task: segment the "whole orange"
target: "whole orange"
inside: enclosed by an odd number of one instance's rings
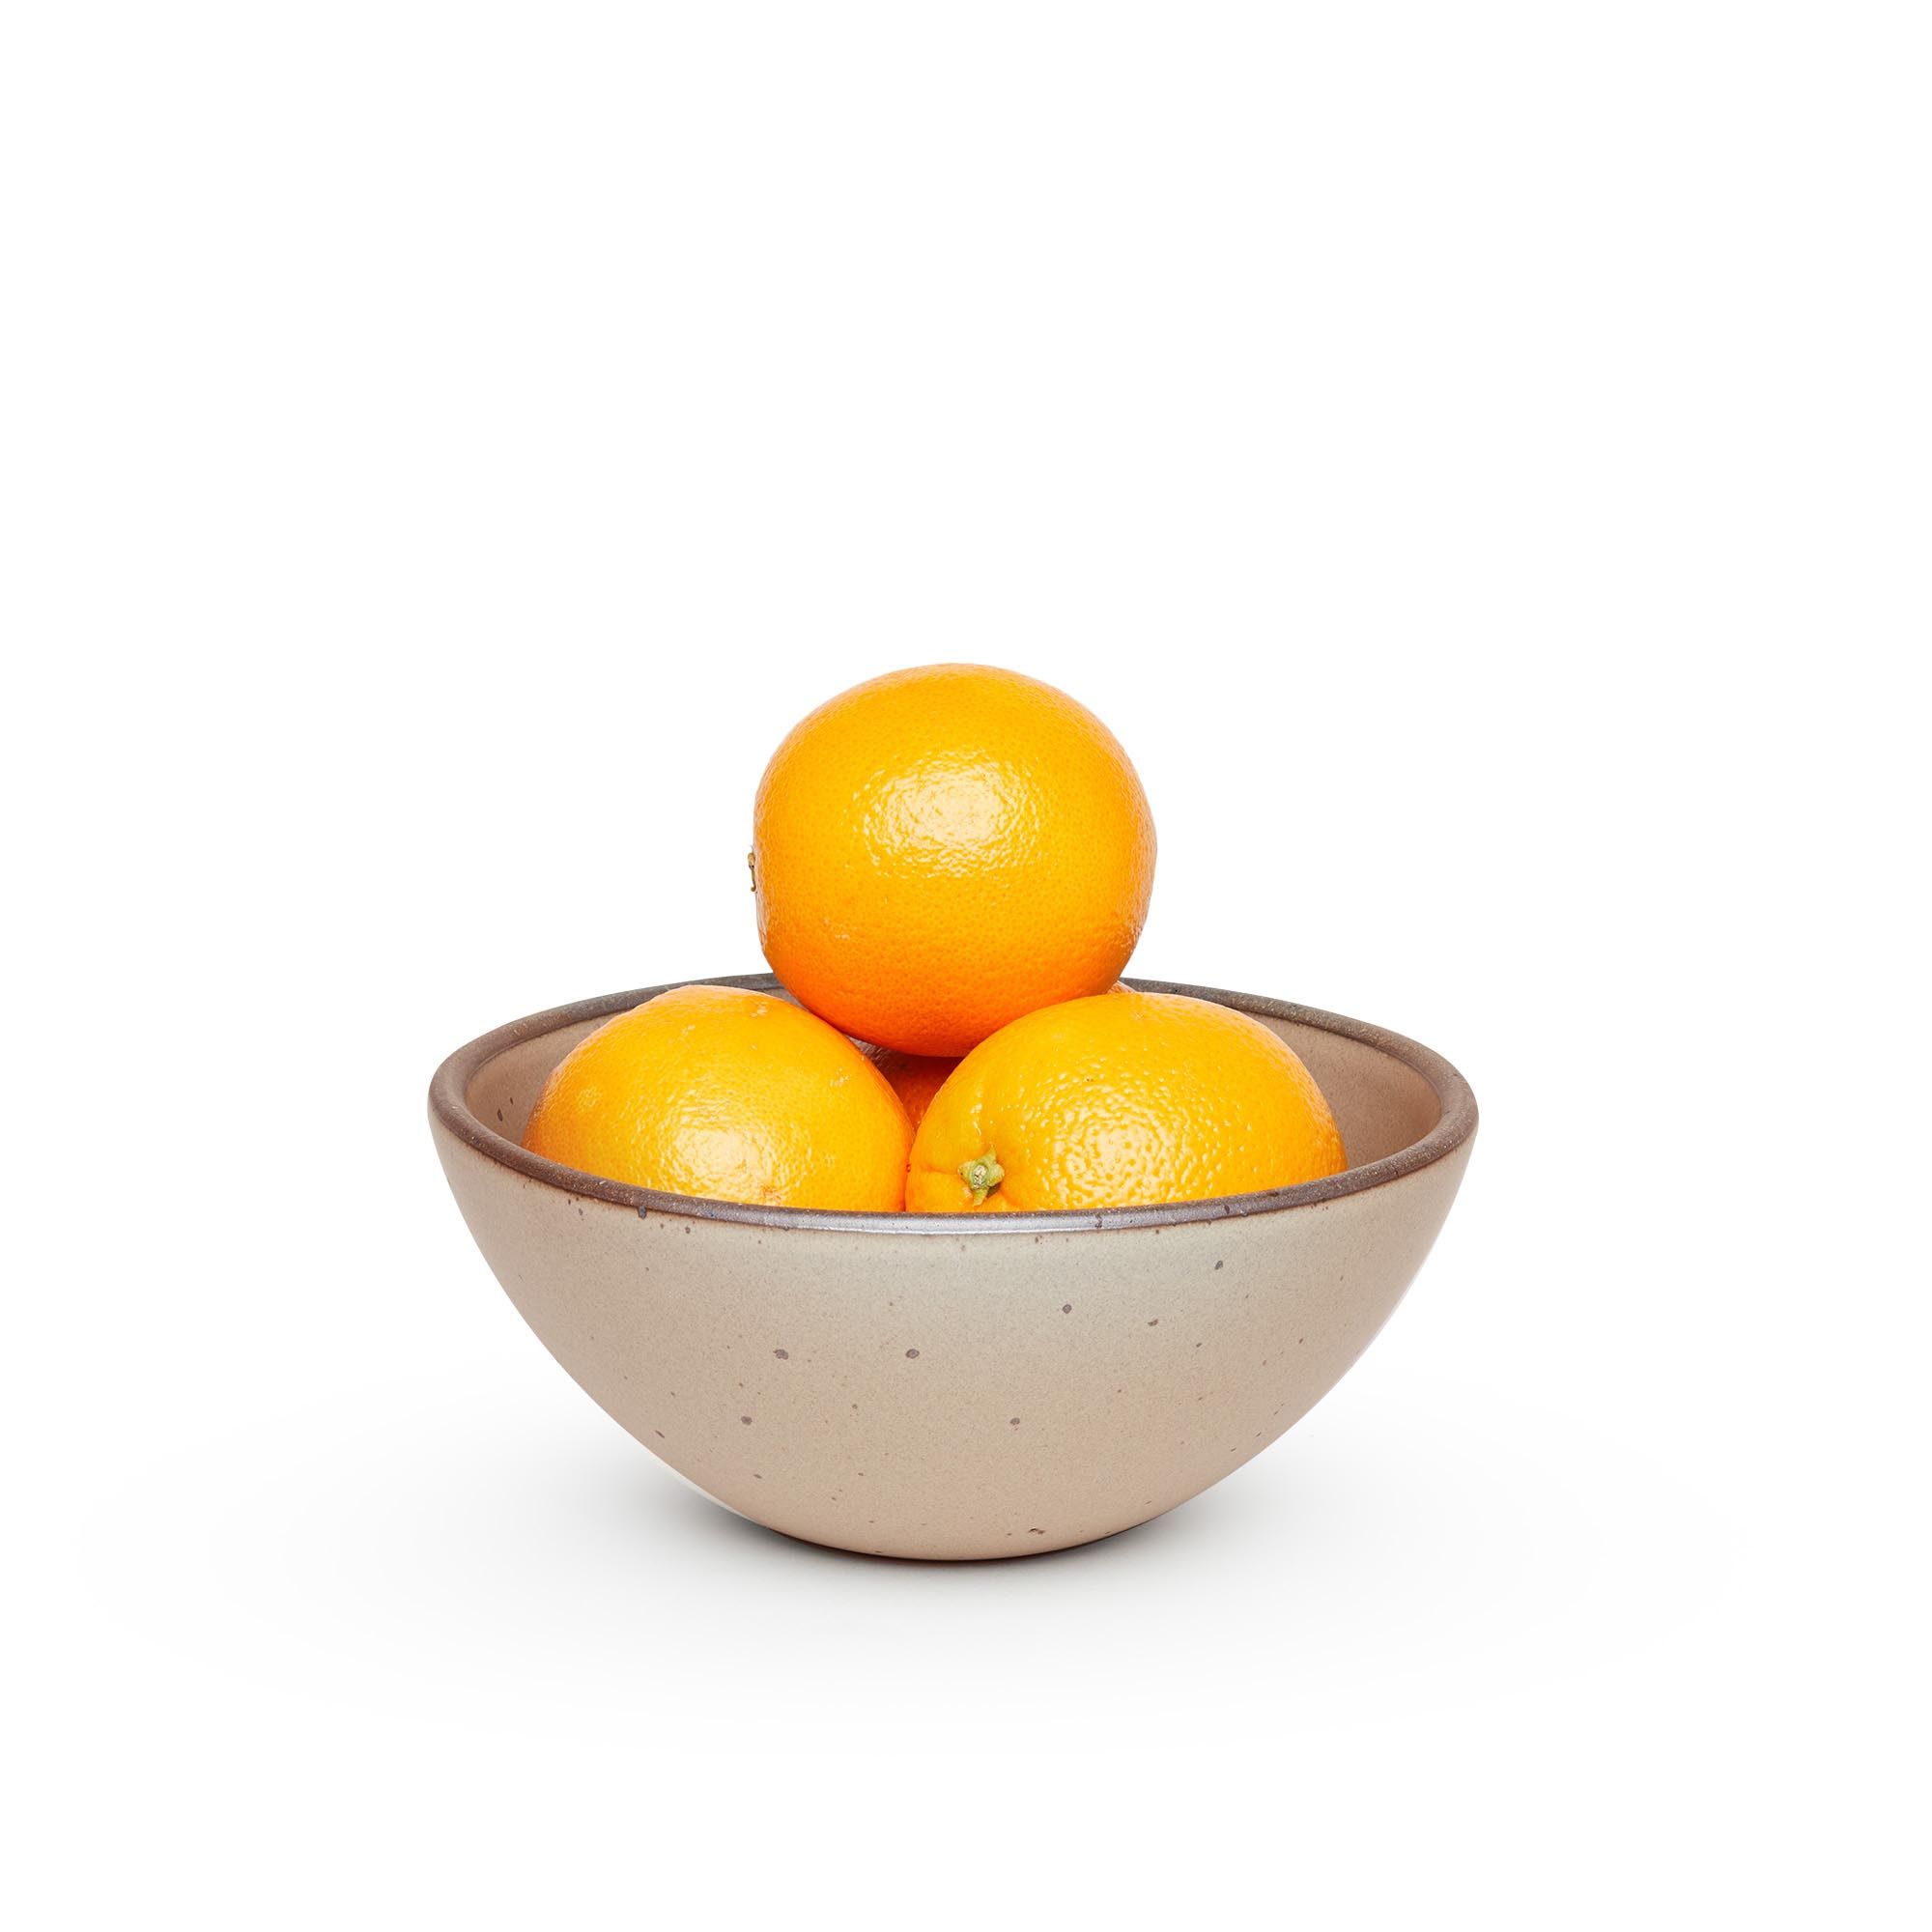
[[[900,1208],[910,1131],[904,1109],[874,1065],[836,1029],[781,998],[730,987],[689,985],[672,989],[607,1022],[571,1050],[550,1076],[526,1126],[523,1145],[532,1152],[584,1172],[654,1189],[765,1205],[879,1211]]]
[[[1004,1211],[1097,1208],[1203,1199],[1293,1184],[1339,1172],[1346,1164],[1341,1135],[1318,1086],[1298,1057],[1261,1022],[1233,1009],[1187,997],[1124,990],[1039,1009],[1012,1022],[966,1056],[931,1102],[914,1139],[905,1203],[911,1211]]]
[[[1146,917],[1154,867],[1155,833],[1142,786],[1125,753],[1101,722],[1061,691],[1010,671],[950,664],[891,673],[838,696],[797,724],[774,754],[757,791],[752,859],[761,943],[775,973],[803,1003],[848,1034],[916,1056],[957,1057],[1023,1012],[1105,989],[1126,963]]]
[[[908,1055],[890,1048],[870,1047],[867,1052],[906,1110],[911,1127],[916,1131],[932,1098],[958,1064],[957,1059]]]

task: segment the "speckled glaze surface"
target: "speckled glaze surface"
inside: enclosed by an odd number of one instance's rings
[[[1456,1195],[1477,1124],[1470,1089],[1441,1057],[1378,1028],[1278,1002],[1192,986],[1132,982],[1236,1006],[1274,1029],[1306,1061],[1337,1114],[1351,1165],[1341,1176],[1267,1194],[1081,1215],[863,1215],[766,1208],[660,1195],[554,1166],[517,1145],[525,1120],[550,1068],[595,1025],[664,989],[629,991],[520,1020],[460,1049],[438,1070],[430,1094],[431,1130],[458,1206],[497,1279],[549,1350],[601,1406],[688,1481],[733,1511],[792,1536],[858,1551],[930,1559],[994,1558],[1066,1548],[1131,1527],[1198,1494],[1280,1436],[1333,1386],[1383,1324],[1430,1249]],[[775,991],[766,975],[718,981]]]

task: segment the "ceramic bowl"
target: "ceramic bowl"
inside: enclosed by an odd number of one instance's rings
[[[773,1208],[656,1193],[567,1169],[523,1151],[519,1136],[546,1076],[578,1039],[663,987],[612,994],[515,1021],[459,1049],[438,1070],[429,1093],[432,1132],[453,1194],[489,1265],[533,1331],[580,1385],[640,1442],[714,1501],[787,1535],[857,1551],[932,1559],[996,1558],[1067,1548],[1136,1525],[1199,1494],[1274,1441],[1332,1387],[1381,1327],[1427,1254],[1449,1210],[1469,1154],[1478,1113],[1467,1083],[1435,1053],[1374,1026],[1269,999],[1136,980],[1129,984],[1219,1002],[1257,1017],[1299,1053],[1332,1103],[1351,1163],[1343,1174],[1300,1186],[1204,1202],[1083,1213],[894,1215]],[[713,981],[777,992],[768,975]]]

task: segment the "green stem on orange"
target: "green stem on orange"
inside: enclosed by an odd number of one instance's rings
[[[982,1206],[988,1195],[997,1189],[1005,1178],[1005,1171],[991,1151],[983,1155],[962,1164],[958,1170],[961,1179],[973,1193],[973,1206]]]

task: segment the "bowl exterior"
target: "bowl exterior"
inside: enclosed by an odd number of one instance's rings
[[[1076,1546],[1147,1520],[1198,1494],[1275,1440],[1332,1387],[1388,1319],[1441,1229],[1467,1161],[1470,1140],[1418,1169],[1353,1194],[1247,1215],[1150,1226],[961,1235],[762,1225],[623,1206],[527,1178],[479,1152],[432,1115],[432,1130],[452,1190],[473,1236],[513,1303],[563,1368],[624,1428],[700,1491],[739,1514],[798,1538],[859,1551],[928,1559],[996,1558]]]

